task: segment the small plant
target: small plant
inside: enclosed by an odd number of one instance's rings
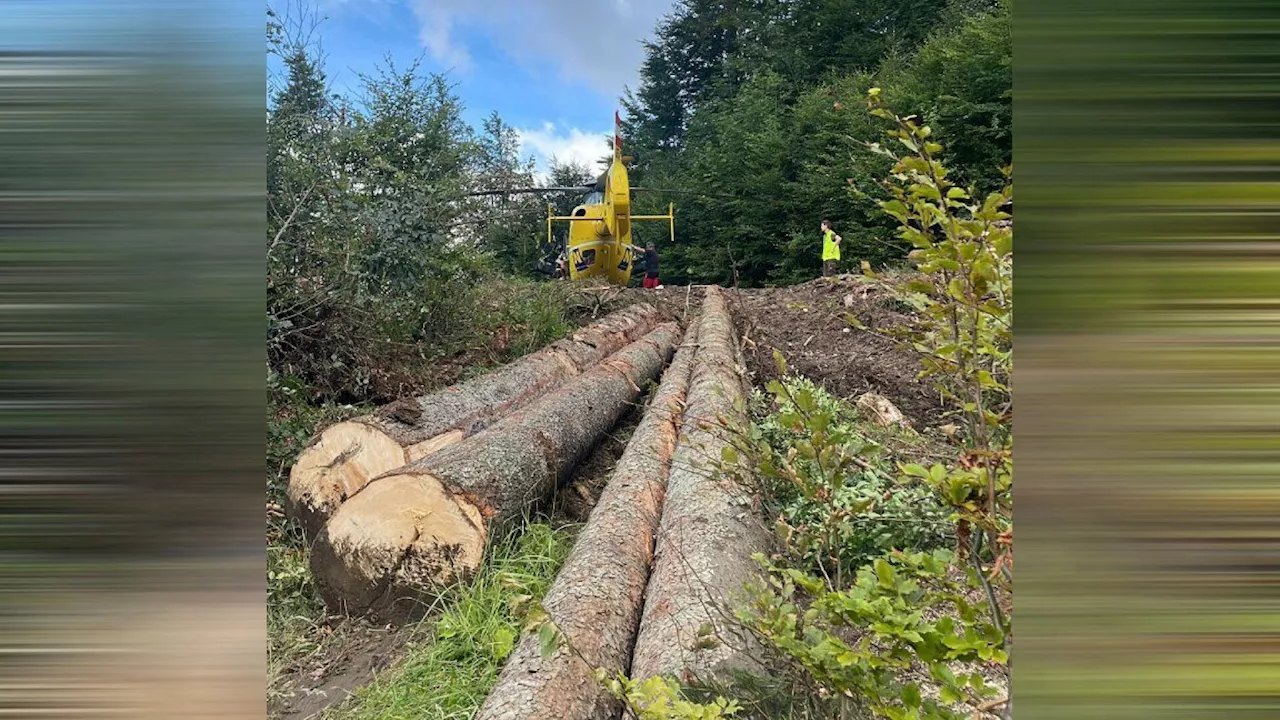
[[[623,702],[639,720],[717,720],[734,716],[742,709],[735,701],[719,697],[707,703],[692,702],[682,697],[680,684],[669,678],[657,676],[641,681],[635,681],[620,675],[608,682],[607,686],[615,696]]]
[[[859,419],[853,409],[801,377],[787,376],[785,360],[777,359],[783,380],[769,383],[766,394],[756,394],[755,407],[773,409],[736,438],[728,461],[743,453],[749,462],[736,470],[740,481],[758,484],[785,547],[796,562],[830,578],[837,587],[862,562],[894,548],[929,548],[942,546],[952,535],[945,508],[927,488],[897,483],[883,446],[859,430]],[[726,462],[724,470],[734,473],[735,465]]]
[[[904,475],[926,481],[956,512],[961,554],[970,553],[973,528],[986,535],[987,547],[1000,553],[999,567],[1012,567],[1012,403],[1010,387],[1012,372],[1012,228],[1005,208],[1012,203],[1012,182],[979,202],[972,199],[969,191],[952,183],[937,156],[942,146],[930,140],[931,129],[891,113],[880,100],[878,87],[868,93],[869,113],[893,123],[887,134],[910,152],[904,156],[873,142],[871,150],[896,161],[889,180],[884,183],[894,199],[882,202],[880,207],[900,222],[900,236],[915,247],[910,256],[920,275],[905,286],[901,296],[918,310],[922,320],[905,337],[923,358],[922,377],[931,377],[961,421],[963,450],[954,466],[924,469],[917,466],[903,468]]]
[[[759,554],[756,558],[768,572],[768,582],[755,589],[752,605],[738,610],[738,617],[759,633],[772,646],[803,667],[826,693],[886,719],[929,718],[956,720],[965,717],[947,706],[962,703],[977,706],[995,693],[978,672],[957,677],[949,666],[956,662],[1004,662],[1007,656],[998,646],[1003,633],[966,599],[965,587],[948,577],[951,552],[937,549],[932,553],[892,552],[859,569],[854,583],[848,589],[832,590],[827,583],[799,570],[778,566]],[[900,674],[921,661],[939,688],[937,699],[926,697],[917,683],[901,681]]]

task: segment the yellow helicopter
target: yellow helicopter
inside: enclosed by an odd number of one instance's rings
[[[631,223],[637,221],[664,221],[668,223],[671,239],[674,243],[674,205],[670,203],[667,215],[631,215],[631,194],[626,163],[630,159],[622,155],[619,115],[615,112],[614,154],[610,168],[600,175],[590,193],[568,216],[556,216],[552,205],[548,205],[547,232],[548,244],[552,243],[553,222],[570,222],[564,264],[568,279],[603,278],[614,284],[628,285],[639,253],[633,244]]]
[[[636,262],[643,254],[632,243],[632,223],[638,221],[667,221],[672,243],[675,239],[674,224],[674,204],[670,204],[666,215],[631,215],[631,195],[634,189],[630,187],[626,165],[631,159],[622,155],[620,115],[615,111],[615,129],[612,160],[609,168],[599,176],[594,184],[574,187],[551,187],[476,191],[468,195],[508,195],[512,194],[569,192],[586,193],[583,201],[566,216],[557,216],[553,205],[548,204],[547,227],[547,243],[554,248],[553,223],[569,222],[567,237],[560,260],[541,270],[556,277],[571,279],[599,278],[616,285],[628,285]]]

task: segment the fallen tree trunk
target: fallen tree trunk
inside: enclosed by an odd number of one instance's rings
[[[510,656],[476,720],[593,720],[617,716],[621,704],[592,677],[595,668],[605,668],[611,676],[628,670],[649,571],[669,465],[676,444],[695,350],[695,331],[688,332],[679,349],[566,562],[544,598],[543,606],[575,652],[563,648],[547,659],[542,659],[537,634],[526,633]]]
[[[314,537],[333,512],[373,478],[417,460],[472,435],[492,423],[584,371],[651,331],[659,321],[658,311],[649,304],[639,304],[615,312],[565,338],[491,372],[426,396],[397,401],[375,414],[352,419],[327,428],[301,454],[292,469],[287,495],[290,515],[297,518],[309,536]]]
[[[687,683],[729,671],[759,672],[762,668],[754,641],[732,618],[732,607],[742,587],[759,573],[751,554],[768,551],[771,535],[758,518],[758,509],[751,493],[732,479],[720,476],[715,470],[730,439],[724,425],[745,427],[745,388],[732,320],[723,292],[710,286],[704,300],[698,330],[699,347],[690,384],[684,427],[672,463],[656,545],[654,568],[647,587],[645,605],[635,647],[630,676],[637,680],[665,674]]]
[[[323,598],[331,608],[396,619],[412,612],[417,600],[433,595],[445,586],[467,578],[480,563],[487,540],[515,524],[532,504],[548,495],[640,395],[642,386],[659,376],[681,334],[677,324],[667,322],[581,376],[471,438],[381,476],[338,508],[315,542],[311,557],[312,570]]]

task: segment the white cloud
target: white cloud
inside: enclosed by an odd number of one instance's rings
[[[454,23],[468,12],[468,3],[455,0],[415,0],[412,4],[415,15],[419,23],[419,40],[435,59],[450,69],[465,71],[471,69],[472,61],[466,48],[456,43],[454,39]]]
[[[651,36],[657,19],[670,10],[673,0],[660,0],[603,2],[599,0],[486,0],[409,0],[419,23],[419,37],[425,48],[439,61],[458,70],[467,70],[473,60],[458,31],[464,26],[483,32],[491,42],[519,62],[550,62],[567,78],[585,82],[594,89],[611,97],[621,96],[624,85],[635,86],[643,51],[640,41]]]
[[[546,123],[539,129],[516,129],[522,151],[535,159],[537,172],[542,180],[546,180],[551,158],[563,163],[576,162],[583,164],[595,173],[601,172],[604,168],[598,161],[609,153],[608,136],[613,131],[585,132],[575,127],[561,133],[553,123]]]

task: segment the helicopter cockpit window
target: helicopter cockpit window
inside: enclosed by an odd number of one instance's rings
[[[599,192],[592,192],[586,196],[584,204],[601,204],[603,201],[603,193]]]

